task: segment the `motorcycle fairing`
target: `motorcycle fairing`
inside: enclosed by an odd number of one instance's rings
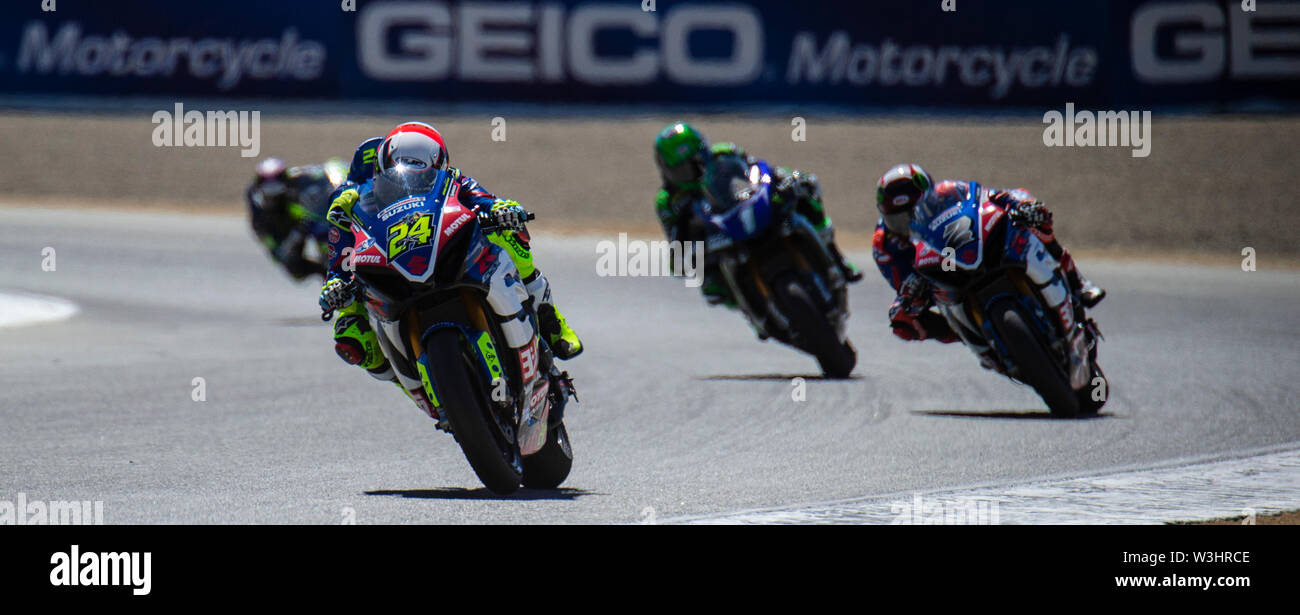
[[[471,280],[481,285],[486,285],[493,276],[502,261],[503,249],[489,241],[484,233],[475,233],[471,243],[467,250],[463,275],[465,279]]]
[[[1036,239],[1029,230],[1015,224],[1007,224],[1007,230],[1003,255],[1004,262],[1026,264],[1030,250],[1030,239]]]
[[[987,195],[985,190],[976,182],[969,182],[967,195],[960,201],[940,212],[932,212],[933,216],[919,215],[914,217],[911,227],[912,241],[915,247],[914,268],[921,269],[933,267],[942,261],[945,249],[952,248],[952,262],[959,270],[972,271],[979,269],[983,260],[983,238],[1001,216],[1000,209],[995,206],[980,207]]]
[[[383,205],[374,202],[374,193],[370,190],[353,210],[353,224],[375,243],[374,247],[387,261],[388,266],[397,271],[410,282],[425,283],[433,276],[440,242],[451,223],[444,219],[447,209],[456,214],[455,219],[460,220],[464,209],[454,197],[457,186],[455,172],[439,171],[432,190],[422,195],[414,195]],[[465,223],[462,219],[456,230]]]
[[[749,177],[751,185],[755,188],[753,194],[747,199],[722,212],[715,212],[702,200],[695,203],[698,218],[705,221],[713,233],[720,233],[735,241],[742,241],[752,238],[767,229],[771,222],[774,214],[772,201],[771,170],[765,161],[759,161],[750,166]]]

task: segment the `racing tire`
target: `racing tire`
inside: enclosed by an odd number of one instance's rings
[[[1047,404],[1052,416],[1064,418],[1074,418],[1080,413],[1079,400],[1065,375],[1028,325],[1019,305],[1014,300],[1004,299],[993,303],[987,310],[987,317],[995,328],[1018,370],[1018,379],[1032,387]]]
[[[1085,415],[1094,415],[1098,413],[1108,400],[1110,395],[1109,382],[1099,366],[1094,363],[1089,381],[1090,382],[1076,393],[1078,401],[1080,414]],[[1099,377],[1102,379],[1102,385],[1104,388],[1105,394],[1101,400],[1094,400],[1092,396],[1094,388],[1092,381]]]
[[[777,298],[798,337],[802,338],[806,351],[814,355],[826,377],[840,379],[848,378],[856,365],[856,351],[849,340],[841,341],[832,324],[817,307],[797,275],[789,274],[778,279],[774,287]]]
[[[459,332],[453,329],[445,329],[433,332],[426,345],[426,357],[445,357],[452,360],[432,361],[427,366],[440,402],[439,410],[447,419],[454,435],[471,467],[484,485],[495,494],[507,495],[516,491],[521,484],[523,469],[517,443],[508,441],[495,425],[496,420],[489,416],[485,396],[478,393],[472,383],[479,376],[466,360]]]
[[[567,431],[562,421],[549,428],[545,445],[535,453],[523,458],[523,468],[522,481],[524,486],[533,489],[557,489],[570,473],[573,461],[573,455]]]

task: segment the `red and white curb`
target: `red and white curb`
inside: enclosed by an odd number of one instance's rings
[[[69,318],[76,314],[79,310],[76,304],[66,300],[53,297],[9,291],[0,292],[0,327],[17,327],[61,320]]]
[[[1300,508],[1300,449],[1236,459],[1007,486],[931,491],[718,515],[661,520],[666,523],[717,524],[1153,524],[1243,516],[1262,515]]]

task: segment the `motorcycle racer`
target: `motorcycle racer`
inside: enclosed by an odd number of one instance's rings
[[[368,139],[358,147],[348,174],[349,181],[336,191],[327,215],[329,225],[329,268],[326,282],[322,288],[319,302],[323,310],[335,310],[338,315],[334,324],[335,350],[344,361],[362,367],[377,379],[396,381],[396,377],[369,322],[364,305],[351,294],[348,284],[351,278],[347,260],[354,242],[351,224],[352,208],[362,201],[373,198],[374,178],[377,173],[401,164],[407,168],[432,172],[447,170],[455,172],[459,202],[476,212],[481,222],[496,230],[487,234],[489,240],[509,254],[535,307],[540,330],[557,358],[570,359],[583,352],[581,341],[552,302],[549,282],[533,262],[528,235],[523,226],[526,213],[517,202],[497,198],[470,177],[449,165],[449,155],[441,134],[429,124],[417,122],[399,124],[384,137]],[[429,409],[422,391],[406,391],[426,413]]]
[[[967,182],[947,180],[936,185],[926,171],[916,164],[899,164],[888,171],[878,180],[877,206],[882,216],[873,235],[873,255],[881,273],[898,294],[888,311],[893,334],[905,340],[916,341],[932,338],[949,344],[960,339],[941,315],[931,309],[934,299],[930,283],[913,271],[915,249],[909,237],[914,206],[929,193],[962,189]],[[1105,296],[1105,291],[1092,283],[1079,272],[1069,252],[1055,238],[1051,211],[1025,189],[991,189],[989,197],[991,201],[1005,208],[1011,221],[1030,230],[1059,263],[1069,283],[1086,308],[1095,307]],[[986,367],[995,368],[997,362],[991,359],[984,362]]]
[[[313,239],[323,248],[327,228],[325,217],[330,201],[330,195],[344,180],[344,169],[340,160],[332,159],[321,165],[289,167],[279,158],[268,158],[257,163],[255,179],[244,193],[249,210],[251,227],[272,258],[278,263],[295,279],[301,280],[312,274],[324,274],[324,265],[308,259],[304,253],[309,240]]]
[[[708,138],[688,124],[679,122],[665,127],[657,136],[655,142],[655,159],[662,183],[655,200],[656,213],[669,241],[701,241],[705,239],[702,225],[695,219],[693,204],[705,196],[704,172],[710,161],[718,157],[737,156],[752,164],[758,160],[733,143],[720,143],[710,146]],[[816,175],[779,166],[773,179],[781,198],[795,199],[797,211],[811,222],[842,273],[849,282],[862,280],[862,273],[843,257],[835,242],[831,220],[825,211],[819,182]],[[734,300],[706,255],[702,291],[709,303],[735,307]]]

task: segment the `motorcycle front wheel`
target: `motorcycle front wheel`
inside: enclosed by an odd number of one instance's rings
[[[1079,413],[1079,401],[1066,376],[1030,328],[1017,303],[1009,298],[993,302],[987,311],[987,317],[997,331],[1018,370],[1018,378],[1033,388],[1047,404],[1052,415],[1060,417],[1076,417]]]
[[[484,485],[494,493],[505,495],[515,492],[522,482],[523,466],[516,442],[504,434],[496,418],[490,415],[485,395],[479,394],[472,381],[480,377],[467,361],[458,331],[450,328],[432,333],[425,348],[426,356],[440,358],[427,366],[440,402],[439,412],[446,416],[454,435],[471,467]]]
[[[796,274],[788,274],[778,278],[773,287],[779,303],[792,327],[804,342],[806,351],[814,355],[826,377],[839,379],[848,378],[856,364],[856,351],[849,340],[840,341],[833,325],[818,308]]]

